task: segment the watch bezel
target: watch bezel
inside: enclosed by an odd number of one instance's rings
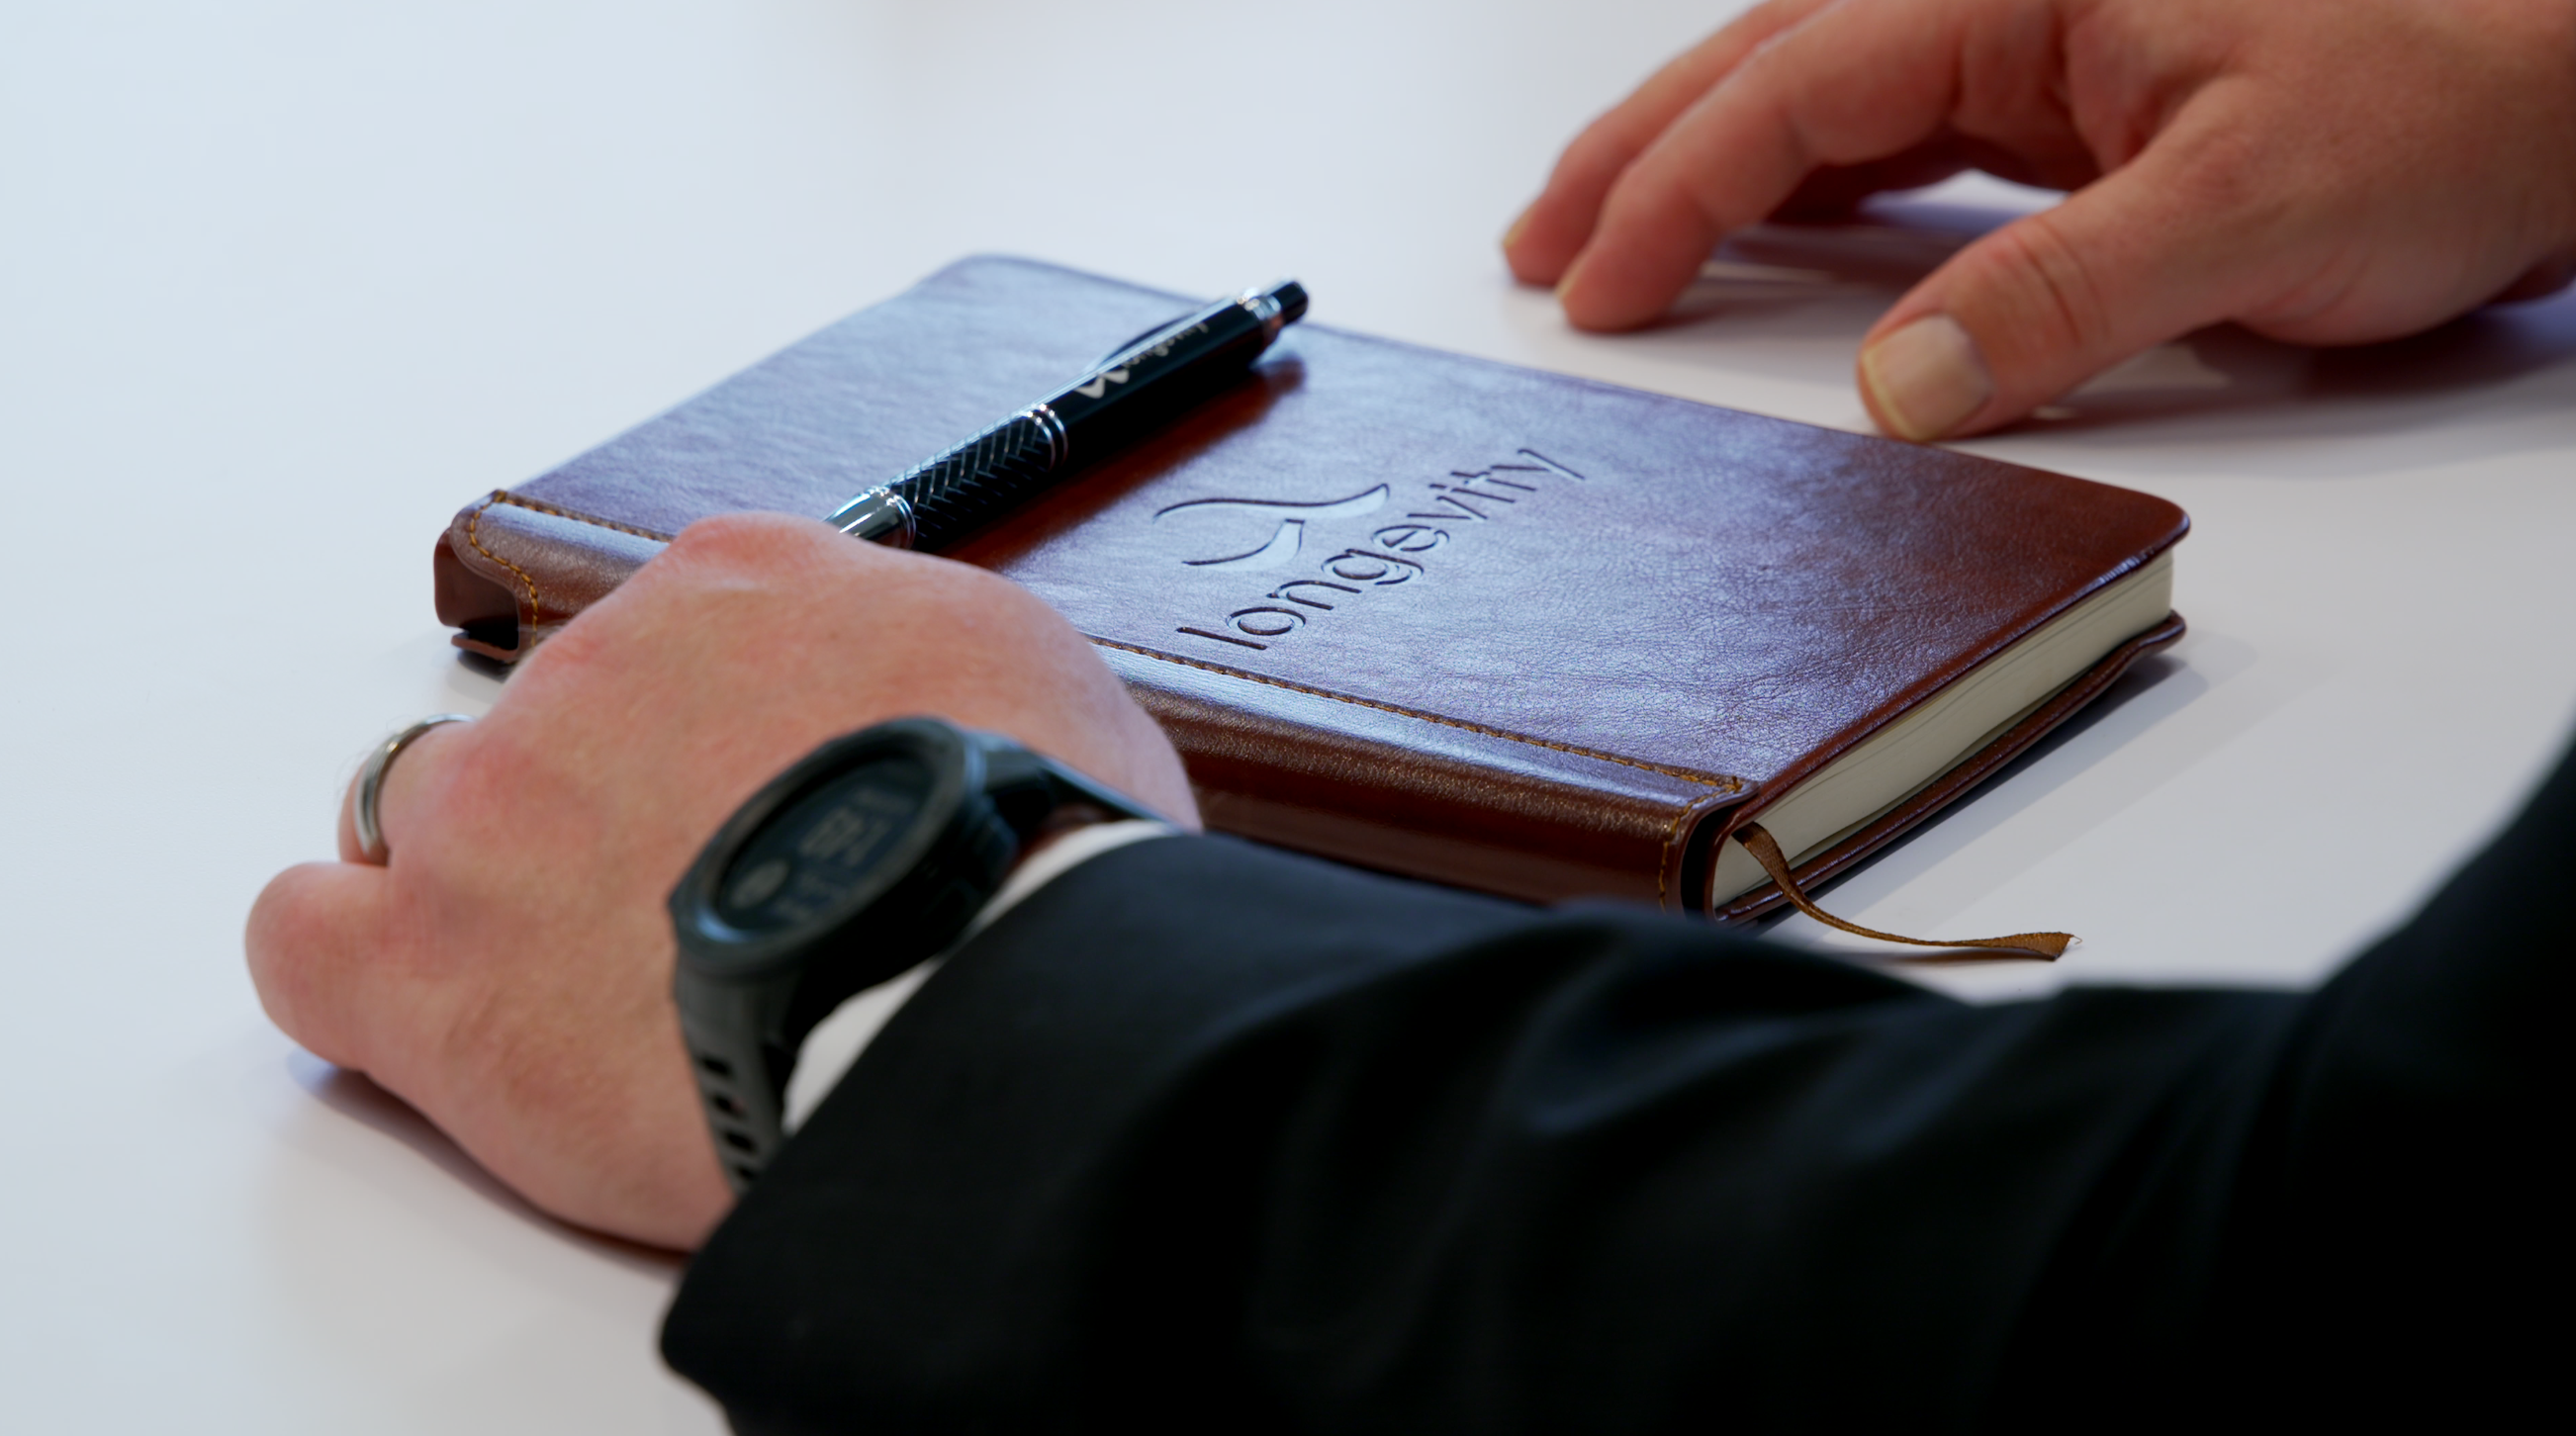
[[[1154,818],[1145,806],[1001,735],[974,732],[935,717],[887,721],[828,741],[762,786],[706,842],[667,900],[678,949],[671,990],[718,1161],[736,1193],[747,1191],[785,1141],[785,1093],[806,1035],[845,999],[953,946],[999,889],[1030,836],[1066,806],[1088,806],[1107,816]],[[865,878],[810,918],[777,928],[742,927],[724,917],[719,896],[760,835],[791,808],[855,767],[889,754],[905,755],[929,770],[931,780],[906,833],[878,851]]]
[[[943,839],[954,840],[959,812],[983,794],[982,752],[961,730],[936,720],[901,718],[828,741],[767,784],[719,828],[671,894],[670,908],[682,963],[705,980],[730,983],[757,982],[784,975],[816,947],[855,924],[909,878],[940,866],[932,861]],[[746,847],[774,818],[857,764],[888,753],[913,757],[931,773],[931,785],[909,821],[909,829],[882,852],[867,879],[806,922],[768,930],[744,929],[724,917],[718,904],[723,885]]]

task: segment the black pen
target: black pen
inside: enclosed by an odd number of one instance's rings
[[[1216,302],[1129,340],[1065,388],[887,483],[864,490],[836,510],[828,521],[854,537],[909,548],[937,548],[1038,492],[1072,469],[1168,421],[1243,370],[1308,309],[1308,296],[1295,280],[1286,280]]]

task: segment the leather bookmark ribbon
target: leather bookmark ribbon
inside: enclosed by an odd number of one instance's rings
[[[1935,949],[1975,949],[2053,961],[2078,940],[2071,934],[2056,932],[2019,933],[2000,937],[1945,941],[1919,939],[1870,929],[1833,916],[1817,907],[1797,886],[1784,853],[1776,841],[1758,824],[1746,823],[1732,835],[1752,855],[1796,909],[1818,922],[1848,933],[1885,942]],[[1909,960],[1938,962],[1941,958],[1927,957]]]

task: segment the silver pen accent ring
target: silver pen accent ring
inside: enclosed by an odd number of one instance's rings
[[[1069,453],[1069,439],[1064,422],[1047,403],[1041,402],[1024,411],[1024,415],[1037,425],[1047,440],[1049,447],[1049,469],[1060,467]]]
[[[878,485],[860,492],[827,520],[852,537],[903,549],[912,549],[917,537],[917,517],[909,501],[890,485]]]
[[[370,754],[360,772],[354,805],[354,829],[362,861],[381,866],[388,862],[389,854],[379,815],[379,804],[385,777],[392,763],[405,749],[435,726],[474,721],[470,715],[447,713],[427,716],[381,742]]]
[[[1265,345],[1275,340],[1286,322],[1283,305],[1277,297],[1261,289],[1249,289],[1237,297],[1236,302],[1262,327]]]

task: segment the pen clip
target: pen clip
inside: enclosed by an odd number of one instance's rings
[[[1151,326],[1113,346],[1087,368],[1086,374],[1095,373],[1107,368],[1118,358],[1183,325],[1200,313],[1196,309]]]
[[[1229,299],[1220,299],[1147,328],[1114,346],[1088,367],[1086,376],[1108,370],[1125,357],[1190,324],[1222,314],[1230,307],[1241,307],[1263,325],[1262,346],[1266,348],[1285,324],[1294,322],[1304,314],[1307,302],[1302,287],[1292,280],[1284,280],[1271,286],[1248,289]],[[1283,301],[1282,293],[1293,295],[1293,313]]]

